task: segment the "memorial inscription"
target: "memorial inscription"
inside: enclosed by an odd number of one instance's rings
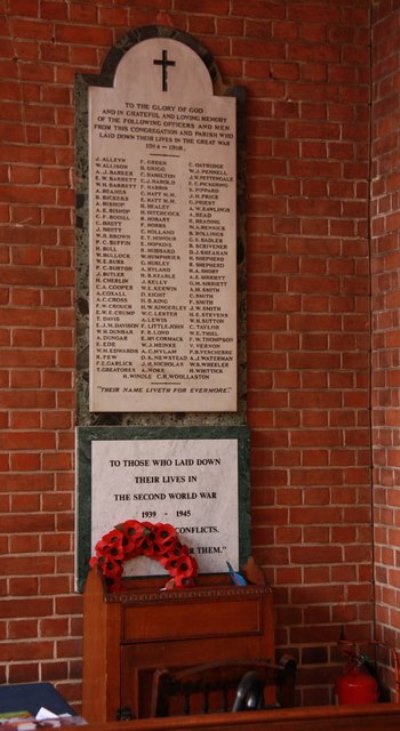
[[[132,518],[153,523],[170,523],[198,562],[200,573],[223,573],[227,571],[227,560],[236,568],[248,558],[250,545],[249,530],[250,509],[248,460],[249,436],[247,426],[218,428],[208,427],[153,428],[117,427],[80,427],[77,431],[78,465],[77,486],[77,570],[78,584],[86,575],[90,556],[94,553],[96,543],[117,524]],[[125,575],[141,576],[161,573],[159,564],[143,557],[126,563]]]
[[[92,480],[95,488],[92,493],[92,553],[97,540],[116,524],[131,516],[139,520],[173,524],[183,543],[189,543],[191,553],[196,557],[202,572],[226,571],[226,559],[237,566],[239,558],[238,537],[238,449],[237,440],[185,440],[173,442],[162,440],[150,440],[140,442],[118,441],[97,441],[92,444]],[[126,572],[130,575],[160,574],[160,567],[142,556],[126,564]],[[101,489],[105,483],[108,489]]]
[[[237,398],[236,217],[236,161],[235,98],[214,96],[209,73],[198,55],[185,45],[171,39],[152,38],[131,48],[119,63],[112,88],[94,86],[89,89],[89,132],[90,346],[90,407],[92,411],[235,411]]]

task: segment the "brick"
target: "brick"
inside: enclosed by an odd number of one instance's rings
[[[12,332],[12,345],[15,347],[25,346],[26,347],[39,347],[42,343],[42,332],[38,329],[28,329],[25,331],[16,330]],[[20,379],[20,383],[26,387],[33,384],[35,376],[26,374],[26,380],[23,381],[21,376]],[[29,293],[25,293],[26,295],[20,304],[26,305],[29,303],[30,295]],[[13,384],[17,385],[18,373],[16,373],[13,380]],[[15,296],[13,298],[13,304],[17,304]],[[32,305],[37,304],[36,299],[34,303],[32,300]],[[36,374],[36,378],[38,378],[40,374]],[[34,385],[38,385],[36,382]]]
[[[32,2],[29,0],[10,0],[9,8],[9,12],[13,15],[30,16],[36,18],[39,16],[39,0],[32,0]]]
[[[73,595],[69,596],[64,596],[56,597],[56,612],[60,615],[69,614],[69,615],[82,613],[82,597],[77,595]]]
[[[74,562],[74,558],[72,554],[69,555],[65,554],[57,557],[56,565],[58,573],[66,573],[70,574],[73,570]],[[61,587],[62,590],[62,584]]]
[[[300,2],[290,4],[288,8],[288,14],[289,18],[298,22],[303,22],[307,21],[311,23],[322,22],[329,24],[341,21],[340,10],[338,6],[329,6],[329,8],[325,5],[322,6],[314,2]]]
[[[13,273],[16,279],[21,272],[22,271],[17,269],[17,265],[23,265],[27,267],[31,266],[33,267],[40,266],[41,260],[41,252],[39,246],[19,246],[18,248],[12,249],[11,253],[12,263],[16,266],[10,267],[4,271],[4,278],[6,278],[6,273],[7,273],[11,284],[17,284],[13,280]],[[27,273],[29,278],[30,278],[35,270],[33,269],[28,269]],[[25,213],[30,214],[30,210],[25,209]]]
[[[312,22],[314,23],[302,23],[299,28],[299,35],[301,39],[307,42],[324,43],[326,42],[327,32],[326,25],[323,23]]]
[[[42,285],[46,285],[50,286],[55,284],[54,272],[50,269],[44,268],[24,266],[9,266],[7,267],[0,267],[0,272],[3,282],[9,284],[34,284],[38,286]],[[36,255],[34,250],[31,252],[21,250],[20,259],[22,259],[23,254],[28,257],[30,262]]]
[[[64,636],[68,633],[69,629],[69,624],[67,618],[59,618],[56,617],[52,618],[45,618],[39,622],[40,632],[41,637],[51,637]]]
[[[70,371],[50,370],[45,370],[43,373],[43,387],[46,387],[50,389],[63,389],[72,387],[72,374]]]
[[[58,533],[55,535],[42,535],[42,550],[48,552],[56,553],[63,552],[69,552],[71,549],[71,543],[69,534],[62,534]]]
[[[27,553],[32,554],[37,553],[40,549],[40,540],[39,535],[35,535],[15,534],[10,537],[10,553]],[[37,581],[32,581],[30,592],[28,592],[27,582],[24,582],[23,591],[24,593],[33,593],[37,594]],[[15,586],[14,587],[14,592],[18,593]]]
[[[71,44],[82,43],[89,45],[95,45],[101,47],[112,47],[113,42],[111,29],[86,26],[79,26],[71,24],[64,24],[56,26],[56,41],[58,42]]]
[[[56,290],[43,290],[43,305],[46,307],[71,307],[73,303],[72,300],[72,291],[69,289],[63,289],[59,288]]]
[[[41,590],[47,595],[53,595],[55,598],[56,614],[60,615],[67,614],[81,613],[82,601],[82,596],[72,596],[72,584],[71,577],[56,575],[54,576],[43,576],[41,579]],[[68,571],[70,574],[71,568],[69,565]],[[71,559],[73,562],[73,558],[71,555]]]
[[[4,492],[22,490],[22,491],[49,490],[53,488],[53,484],[54,482],[52,476],[48,474],[44,475],[40,473],[33,473],[29,475],[29,479],[27,479],[26,475],[20,474],[14,474],[8,475],[3,473],[0,485],[0,490]]]
[[[55,436],[50,432],[37,433],[35,432],[17,432],[13,434],[0,434],[0,449],[9,449],[13,450],[18,449],[25,449],[28,442],[30,449],[47,449],[55,447]]]
[[[37,634],[38,625],[37,620],[33,619],[28,620],[23,619],[19,620],[13,620],[9,621],[8,626],[8,639],[20,639],[29,638],[33,639],[36,638]]]
[[[192,34],[196,35],[205,34],[215,34],[215,20],[213,17],[189,15],[188,31]]]
[[[36,388],[40,386],[40,373],[37,371],[29,371],[25,370],[25,372],[15,371],[11,373],[11,387],[14,388]]]
[[[22,429],[26,430],[27,428],[36,429],[40,427],[40,412],[26,411],[13,411],[10,415],[10,428],[17,430]]]
[[[2,125],[1,126],[4,134],[8,133],[8,136],[10,133],[10,126],[5,124],[5,123],[13,121],[15,123],[20,122],[21,118],[21,106],[19,103],[9,102],[3,105],[3,108],[0,113],[1,114],[1,118],[4,122],[4,129]]]
[[[28,652],[31,660],[38,660],[51,657],[52,653],[52,643],[43,641],[39,642],[35,642],[29,639],[29,642],[7,642],[0,644],[0,659],[4,662],[24,660]]]
[[[10,662],[8,671],[9,675],[8,678],[10,683],[16,683],[39,682],[39,667],[37,663],[25,662],[21,662],[15,664]]]
[[[57,364],[64,369],[72,368],[74,363],[73,356],[74,356],[74,352],[72,348],[74,340],[73,334],[67,331],[60,330],[56,332],[51,331],[46,332],[44,340],[46,345],[51,346],[58,346],[58,353]]]
[[[11,502],[12,512],[16,513],[19,512],[38,512],[40,509],[40,496],[36,494],[29,493],[24,495],[22,494],[12,495]]]
[[[22,533],[40,531],[45,532],[54,530],[55,523],[53,515],[41,515],[37,513],[25,514],[27,515],[18,514],[18,521],[11,515],[6,515],[0,516],[0,532],[18,532]],[[17,573],[16,566],[22,566],[25,560],[21,558],[15,561],[13,566],[9,566],[7,571],[3,572],[8,574],[13,573]],[[46,557],[42,557],[37,560],[39,564],[43,561],[43,566],[47,565],[52,565],[52,561]],[[35,570],[33,565],[28,573],[30,573]],[[3,560],[0,556],[0,564]]]
[[[39,617],[49,615],[52,613],[52,602],[51,598],[39,598],[31,597],[28,603],[25,599],[18,599],[12,598],[2,602],[2,618],[35,617]],[[10,586],[14,580],[10,579]]]
[[[72,420],[71,413],[68,411],[56,410],[58,411],[54,411],[46,412],[42,414],[42,420],[43,428],[48,429],[67,429],[71,428],[72,424]]]
[[[0,395],[0,405],[4,408],[18,408],[23,403],[25,409],[49,408],[55,405],[54,395],[51,391],[37,390],[21,390],[5,391]]]

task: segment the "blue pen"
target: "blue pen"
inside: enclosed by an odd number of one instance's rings
[[[247,583],[243,576],[239,573],[235,571],[230,563],[231,562],[226,561],[232,581],[237,586],[243,586],[247,585]]]

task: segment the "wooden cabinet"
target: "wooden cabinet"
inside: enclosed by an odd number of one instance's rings
[[[121,708],[129,707],[134,718],[146,717],[149,711],[150,690],[152,675],[156,668],[181,667],[214,660],[234,658],[264,658],[274,661],[274,627],[271,589],[264,585],[233,586],[227,577],[204,577],[198,587],[182,590],[160,591],[161,584],[154,580],[147,582],[131,580],[123,593],[109,594],[105,591],[102,577],[95,569],[88,574],[84,597],[83,715],[88,722],[115,721]]]

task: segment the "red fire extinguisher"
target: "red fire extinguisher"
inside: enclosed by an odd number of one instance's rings
[[[349,705],[374,703],[378,701],[378,684],[376,678],[373,673],[373,667],[370,661],[364,656],[358,656],[351,653],[349,661],[343,672],[336,680],[335,687],[337,698],[339,704],[351,704]]]

